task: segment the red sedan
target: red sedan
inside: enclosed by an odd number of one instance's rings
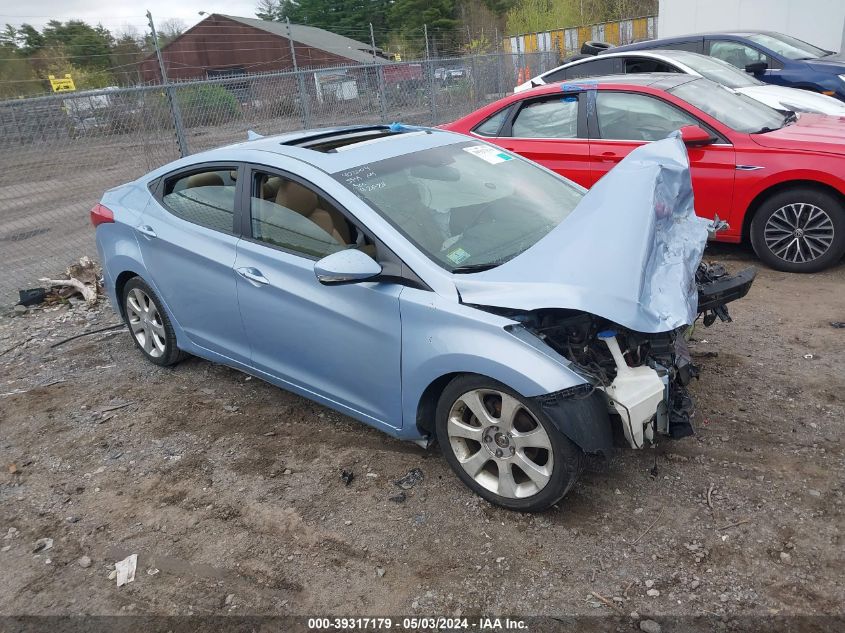
[[[503,98],[443,128],[479,137],[529,158],[586,187],[590,187],[635,147],[664,137],[679,128],[688,147],[697,213],[706,218],[717,216],[731,224],[729,229],[718,234],[717,239],[736,243],[749,239],[759,257],[775,269],[792,272],[815,272],[837,263],[845,253],[845,119],[819,115],[782,113],[703,78],[678,74],[648,74],[601,78],[549,85]]]

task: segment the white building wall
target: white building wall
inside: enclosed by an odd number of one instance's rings
[[[658,29],[659,38],[709,31],[739,29],[770,30],[790,35],[826,49],[840,51],[845,45],[845,0],[659,0]]]

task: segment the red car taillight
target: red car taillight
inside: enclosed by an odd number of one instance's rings
[[[98,203],[92,209],[90,213],[90,218],[93,226],[95,227],[104,223],[114,223],[114,215],[111,210],[103,205]]]

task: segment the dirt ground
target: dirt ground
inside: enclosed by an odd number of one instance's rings
[[[203,614],[420,615],[491,614],[594,615],[615,613],[591,592],[618,606],[619,613],[661,618],[694,614],[721,616],[724,623],[741,616],[844,615],[843,504],[843,422],[845,418],[845,331],[829,324],[845,320],[845,263],[824,273],[799,277],[762,268],[748,298],[730,307],[735,322],[695,330],[692,351],[703,372],[691,389],[697,399],[696,436],[640,452],[625,451],[605,466],[591,469],[558,508],[536,515],[512,513],[489,505],[463,487],[437,451],[402,443],[329,410],[228,368],[192,358],[168,370],[146,363],[124,330],[84,337],[52,349],[50,343],[118,321],[106,303],[93,308],[63,306],[0,319],[0,614]],[[109,576],[117,560],[138,554],[136,581],[118,588]],[[755,261],[744,249],[722,246],[711,253],[735,270]],[[394,481],[418,467],[425,477],[402,495]],[[637,620],[625,616],[618,630],[634,630]],[[355,472],[348,487],[340,478],[343,469]],[[52,547],[33,553],[43,538],[52,539]]]

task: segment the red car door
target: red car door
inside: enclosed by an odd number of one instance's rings
[[[590,186],[590,155],[583,92],[561,93],[526,99],[516,104],[499,132],[498,137],[486,139],[542,165],[586,187]]]
[[[590,167],[589,186],[596,182],[632,150],[642,144],[664,138],[673,131],[688,125],[703,127],[708,131],[715,133],[690,113],[653,95],[619,90],[598,90],[589,94],[595,101],[595,107],[589,108],[593,113],[588,122],[589,126]],[[724,139],[719,138],[714,144],[688,148],[697,215],[712,219],[717,213],[721,219],[730,219],[736,169],[735,149]]]

